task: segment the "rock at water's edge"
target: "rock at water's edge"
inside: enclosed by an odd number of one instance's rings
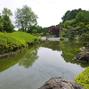
[[[89,62],[89,52],[80,52],[80,53],[76,55],[76,58],[77,60]]]
[[[52,78],[49,80],[40,88],[38,89],[83,89],[81,86],[73,82],[61,79],[62,78],[58,77],[56,78]]]

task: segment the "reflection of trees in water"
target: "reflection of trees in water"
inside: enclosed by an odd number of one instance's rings
[[[15,55],[9,56],[7,58],[5,57],[6,58],[1,58],[0,61],[0,72],[1,72],[8,69],[13,66],[19,62],[19,64],[25,66],[25,67],[29,67],[31,64],[32,66],[32,64],[37,58],[37,47],[34,47],[33,45],[33,47],[29,49],[25,49],[21,51],[22,52]]]
[[[32,65],[37,58],[38,58],[37,53],[37,49],[33,47],[34,48],[32,48],[29,50],[28,51],[24,56],[19,62],[19,65],[24,66],[26,68],[31,67],[29,66],[33,66]]]
[[[19,65],[26,67],[24,68],[29,68],[31,65],[32,67],[32,65],[37,58],[38,58],[37,53],[37,47],[34,46],[34,47],[28,50],[28,51],[24,56],[19,62]],[[53,50],[57,50],[60,51],[60,46],[58,41],[52,42],[54,41],[50,42],[52,41],[46,41],[41,43],[40,42],[39,47],[45,47],[49,48]],[[38,46],[38,45],[37,44],[37,46]]]
[[[45,41],[41,43],[41,46],[44,47],[51,48],[49,49],[60,51],[60,46],[59,41]]]
[[[8,58],[4,59],[0,59],[0,72],[1,72],[13,66],[17,63],[19,59],[17,58],[11,59],[13,58],[7,59]]]
[[[62,56],[63,56],[65,61],[68,62],[69,62],[81,65],[82,67],[86,67],[89,66],[89,63],[84,62],[80,61],[79,62],[76,58],[75,60],[75,56],[79,53],[79,49],[81,48],[81,45],[77,43],[73,42],[61,42],[60,45],[62,52]]]
[[[18,62],[23,56],[25,52],[26,54],[26,50],[22,50],[22,52],[15,55],[9,56],[4,58],[0,58],[0,72],[1,72],[8,69],[9,68],[13,66],[18,63]]]

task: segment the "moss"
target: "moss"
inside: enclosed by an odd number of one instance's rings
[[[89,67],[87,68],[81,73],[77,76],[75,80],[76,82],[84,87],[84,89],[89,89]]]

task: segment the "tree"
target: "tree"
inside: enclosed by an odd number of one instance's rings
[[[31,26],[30,30],[26,31],[29,33],[43,33],[43,28],[41,26],[35,25],[37,26]]]
[[[3,15],[12,16],[12,13],[10,9],[6,8],[4,8],[2,12]]]
[[[5,32],[13,32],[14,30],[13,29],[14,27],[10,19],[10,16],[12,16],[12,13],[10,9],[6,8],[4,8],[2,12],[1,21],[2,19],[2,25],[1,23],[2,27],[2,31]]]
[[[76,16],[76,21],[79,22],[89,23],[89,11],[88,11],[82,10],[84,11],[80,11]]]
[[[85,33],[83,33],[80,37],[80,42],[84,44],[84,45],[89,47],[89,32]]]
[[[59,37],[59,31],[60,29],[58,25],[54,26],[52,26],[48,27],[49,33],[50,34],[56,36],[54,37]]]
[[[76,15],[81,11],[83,10],[80,9],[75,9],[71,11],[68,10],[62,18],[63,22],[67,21],[65,20],[70,20],[75,19]]]
[[[0,30],[2,33],[3,29],[3,20],[1,14],[0,15]]]
[[[31,26],[33,26],[37,24],[37,15],[35,15],[35,14],[32,10],[32,9],[27,6],[25,6],[21,9],[17,9],[16,14],[16,24],[18,28],[24,30],[22,31],[26,31],[30,30]]]
[[[13,32],[14,30],[13,29],[14,27],[9,17],[10,16],[4,15],[2,16],[3,20],[3,31],[6,32]]]
[[[89,32],[89,11],[84,10],[80,9],[74,9],[76,10],[68,11],[66,12],[62,19],[63,19],[62,25],[63,23],[63,29],[65,37],[67,37],[71,40],[75,39],[78,40],[81,38],[84,39],[82,38],[86,38],[87,34],[86,36],[87,32]],[[88,40],[87,41],[88,43]]]

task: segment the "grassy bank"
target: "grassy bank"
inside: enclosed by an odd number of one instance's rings
[[[34,43],[38,41],[40,39],[36,36],[34,36],[28,33],[23,32],[19,32],[7,33],[1,33],[0,31],[0,54],[9,53],[7,52],[15,51],[24,47],[28,47],[27,46]]]
[[[84,89],[89,89],[89,67],[87,68],[81,73],[79,74],[81,75],[77,76],[75,80],[76,82],[84,87]]]

